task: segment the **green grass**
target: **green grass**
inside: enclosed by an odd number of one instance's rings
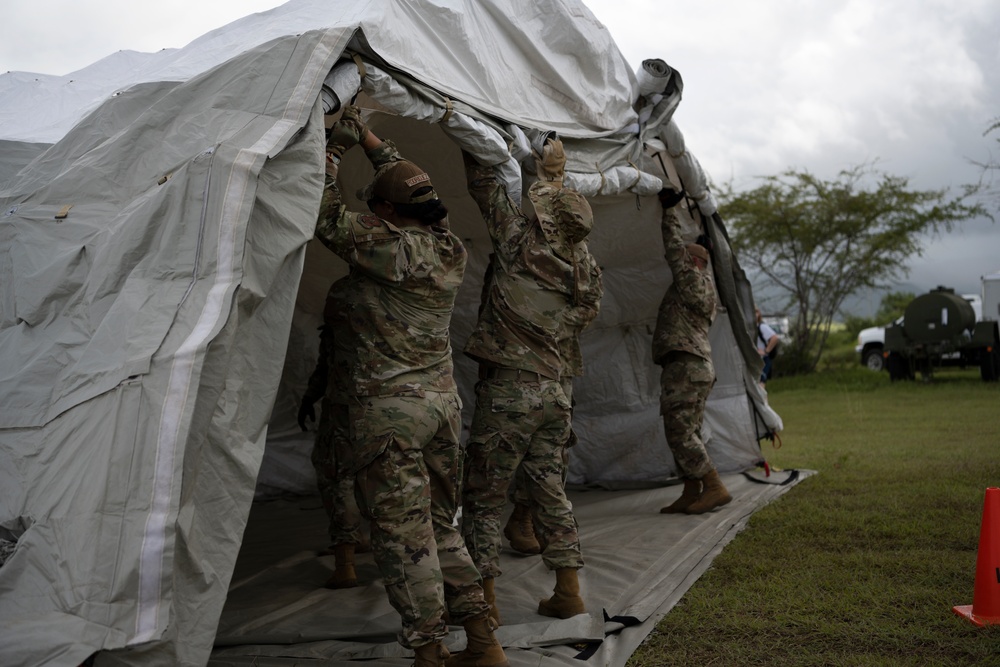
[[[886,374],[855,369],[771,380],[769,401],[783,419],[782,446],[775,450],[765,441],[764,454],[774,467],[818,470],[751,518],[747,528],[734,539],[630,659],[629,667],[672,665],[783,665],[794,666],[1000,665],[1000,626],[978,628],[952,613],[952,606],[971,604],[985,488],[1000,485],[1000,385],[980,382],[978,370],[941,370],[932,382],[890,383]]]

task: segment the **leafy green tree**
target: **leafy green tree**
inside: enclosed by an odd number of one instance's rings
[[[887,324],[902,316],[906,308],[916,295],[911,292],[891,292],[883,296],[881,300],[879,309],[874,317],[879,324]]]
[[[891,292],[882,297],[878,311],[872,317],[865,317],[848,314],[844,318],[845,329],[850,339],[854,339],[863,329],[876,326],[882,326],[891,322],[903,315],[906,307],[916,296],[911,292]]]
[[[844,315],[844,324],[845,340],[854,340],[863,329],[875,326],[881,323],[873,317],[861,316],[850,314]]]
[[[790,373],[814,371],[830,330],[830,324],[846,298],[866,288],[883,289],[908,272],[907,261],[922,254],[925,235],[949,231],[960,221],[986,214],[981,205],[967,203],[977,188],[968,185],[960,196],[950,197],[947,190],[924,191],[912,189],[907,178],[890,175],[863,164],[841,172],[834,180],[823,180],[806,171],[791,170],[764,179],[764,184],[750,191],[736,192],[729,186],[720,192],[720,213],[729,225],[734,249],[744,266],[760,275],[787,300],[786,310],[794,313],[788,354],[783,355],[784,370]]]

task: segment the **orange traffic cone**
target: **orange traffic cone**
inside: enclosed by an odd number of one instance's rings
[[[990,487],[986,490],[976,566],[973,600],[973,605],[952,607],[955,613],[966,618],[977,626],[1000,624],[1000,488]]]

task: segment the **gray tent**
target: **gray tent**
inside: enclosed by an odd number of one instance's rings
[[[587,373],[577,384],[576,427],[582,443],[572,452],[571,481],[582,484],[667,480],[674,472],[657,411],[657,371],[648,353],[652,324],[669,275],[662,257],[655,193],[668,178],[692,196],[691,235],[704,225],[715,241],[715,273],[723,306],[712,334],[719,380],[710,399],[705,435],[720,470],[738,471],[762,461],[757,439],[782,427],[755,381],[760,365],[749,334],[751,291],[731,252],[704,175],[671,118],[683,91],[680,75],[658,60],[632,73],[607,33],[582,4],[557,0],[399,0],[377,2],[296,0],[214,31],[181,50],[149,55],[119,53],[65,79],[9,73],[0,78],[0,382],[0,663],[76,665],[99,649],[104,663],[204,664],[208,659],[254,495],[309,489],[311,435],[300,433],[293,417],[316,355],[316,328],[326,288],[346,267],[311,238],[321,194],[325,115],[357,91],[375,129],[428,169],[472,258],[453,326],[453,346],[459,351],[474,322],[489,241],[474,205],[464,192],[459,145],[501,168],[514,192],[531,180],[527,147],[540,132],[556,131],[568,147],[569,182],[591,198],[597,221],[591,245],[606,274],[602,314],[583,339]],[[473,364],[455,353],[467,411],[472,407]],[[348,193],[370,175],[355,155],[342,169]]]

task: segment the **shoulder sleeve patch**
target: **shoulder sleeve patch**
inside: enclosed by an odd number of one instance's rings
[[[363,214],[356,219],[359,226],[365,229],[372,230],[383,227],[383,223],[380,218],[373,214]]]

